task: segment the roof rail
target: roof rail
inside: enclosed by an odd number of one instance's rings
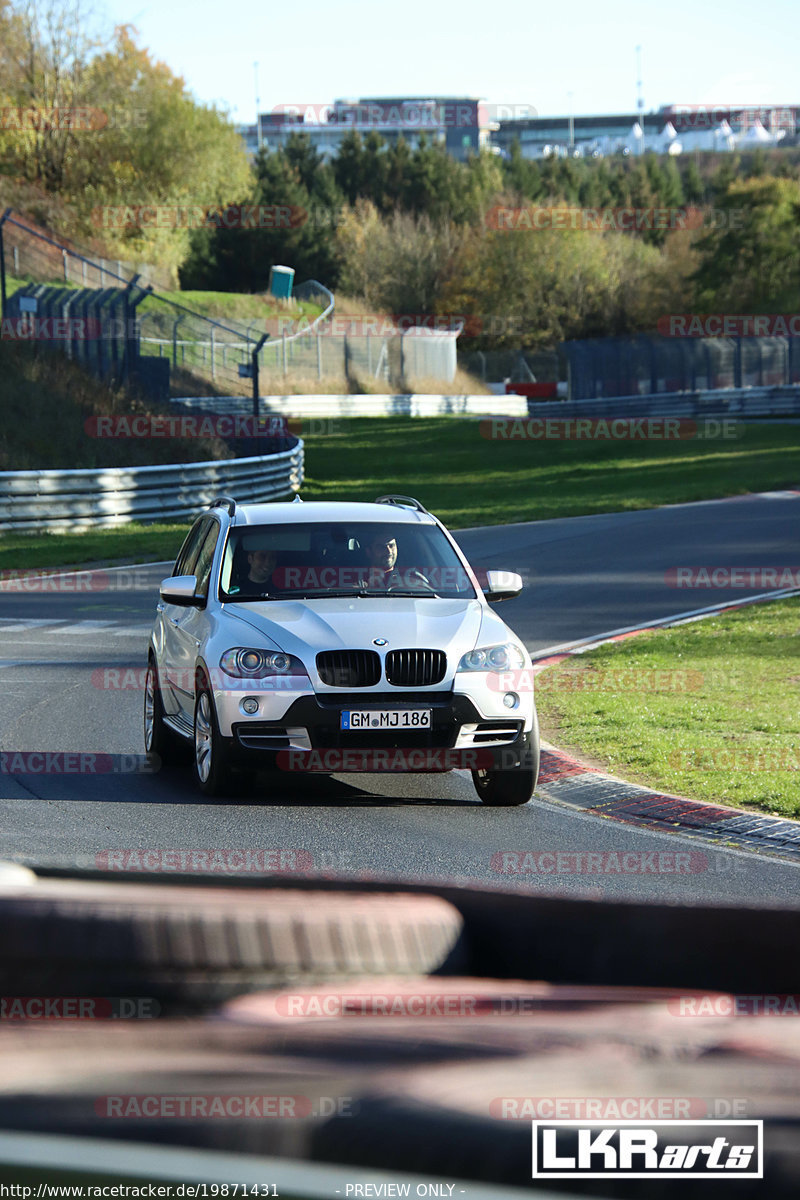
[[[374,503],[380,503],[411,508],[423,513],[428,513],[428,511],[419,501],[412,497],[399,494],[389,494],[378,497]]]
[[[221,495],[216,498],[209,504],[208,508],[212,509],[221,505],[226,507],[229,515],[232,516],[235,514],[236,506],[236,502],[232,497],[225,495]]]

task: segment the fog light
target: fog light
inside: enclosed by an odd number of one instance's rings
[[[510,709],[516,708],[519,702],[519,698],[517,694],[511,692],[504,694],[503,702],[506,707]]]
[[[258,712],[259,706],[259,702],[257,698],[253,697],[247,697],[242,702],[241,708],[247,715],[252,715]]]

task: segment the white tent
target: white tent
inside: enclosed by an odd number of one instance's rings
[[[678,140],[675,128],[671,121],[667,122],[655,141],[658,152],[674,156],[680,154],[682,150],[682,143]]]
[[[756,119],[752,125],[746,131],[739,140],[739,145],[748,147],[755,145],[774,145],[777,139],[765,129],[760,120]]]

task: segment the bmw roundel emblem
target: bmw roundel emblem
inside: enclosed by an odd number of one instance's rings
[[[373,644],[377,646],[382,647],[388,644],[387,639],[383,638],[377,638],[373,640]]]

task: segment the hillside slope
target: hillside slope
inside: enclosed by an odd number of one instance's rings
[[[0,470],[136,466],[230,458],[233,454],[220,439],[138,438],[99,438],[90,436],[85,424],[90,417],[109,414],[156,413],[160,410],[118,389],[111,389],[63,356],[22,343],[0,340]]]

